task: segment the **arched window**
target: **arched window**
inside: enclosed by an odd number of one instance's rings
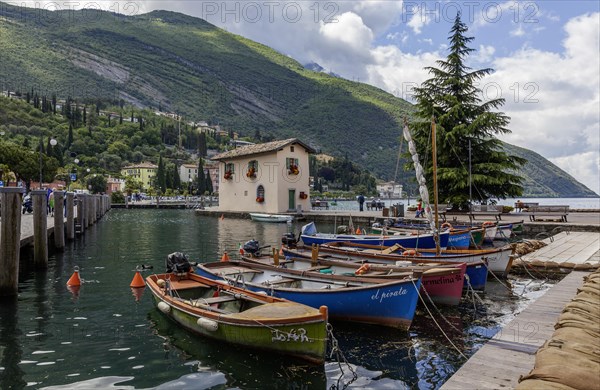
[[[259,185],[257,188],[256,195],[256,201],[259,203],[263,203],[265,199],[265,191],[263,185]]]

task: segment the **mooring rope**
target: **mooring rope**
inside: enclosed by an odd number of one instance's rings
[[[447,340],[452,346],[459,354],[461,356],[466,360],[468,359],[452,341],[444,331],[437,321],[435,319],[421,295],[418,288],[417,287],[414,282],[415,281],[411,279],[411,281],[417,292],[418,296],[423,304],[429,315],[434,322],[435,324]]]
[[[447,324],[451,327],[456,331],[460,333],[463,333],[451,323],[449,321],[441,312],[432,299],[425,288],[423,288],[423,291],[431,304],[436,310],[437,312]]]
[[[331,359],[335,353],[336,357],[336,360],[341,373],[336,382],[330,386],[330,390],[336,390],[340,389],[340,382],[344,376],[344,370],[342,366],[342,363],[346,365],[352,374],[352,378],[349,382],[344,383],[341,389],[345,389],[352,383],[357,380],[358,376],[357,374],[350,364],[349,364],[340,348],[337,340],[333,334],[333,326],[328,322],[326,329],[332,344],[332,349],[330,355]]]

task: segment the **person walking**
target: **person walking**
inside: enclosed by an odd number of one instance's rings
[[[48,207],[49,211],[51,214],[51,216],[54,216],[54,201],[55,201],[54,197],[54,193],[53,191],[49,193],[48,200]]]
[[[359,207],[359,211],[363,212],[363,207],[365,200],[365,198],[362,194],[358,196]]]

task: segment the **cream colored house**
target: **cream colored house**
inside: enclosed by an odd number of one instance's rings
[[[238,211],[272,213],[305,210],[310,210],[309,183],[309,154],[315,152],[312,148],[295,138],[241,147],[216,155],[211,159],[219,161],[219,209],[225,211]]]

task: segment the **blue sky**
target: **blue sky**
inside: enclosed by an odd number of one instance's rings
[[[186,0],[123,2],[101,0],[93,3],[53,2],[55,8],[94,6],[130,14],[162,9],[180,12],[205,19],[221,28],[267,45],[303,63],[314,62],[346,78],[371,84],[402,98],[411,99],[410,89],[430,77],[423,68],[446,56],[447,37],[458,9],[469,28],[468,35],[476,37],[470,46],[477,50],[467,61],[474,68],[492,68],[496,71],[481,82],[484,99],[502,97],[506,99],[503,111],[512,118],[509,128],[513,133],[500,137],[506,142],[530,149],[544,156],[596,192],[600,194],[600,18],[599,1],[436,1],[347,0],[343,1],[309,0],[237,1]]]

